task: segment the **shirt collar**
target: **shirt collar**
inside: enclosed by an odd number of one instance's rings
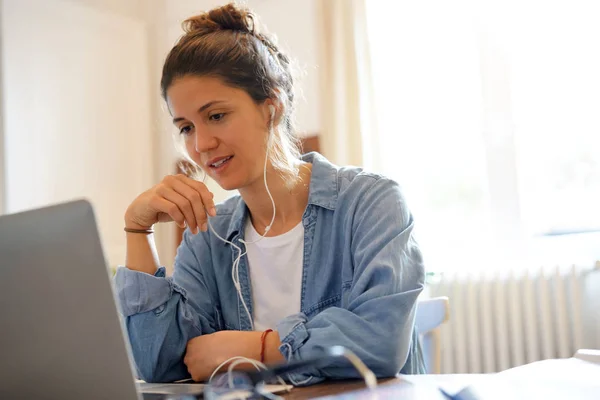
[[[309,196],[308,203],[332,210],[335,210],[338,197],[338,167],[331,163],[323,156],[315,152],[311,152],[302,156],[302,160],[312,164],[312,168],[311,179],[309,189]]]
[[[311,152],[302,156],[302,160],[312,164],[311,178],[309,188],[309,195],[308,204],[322,207],[331,210],[335,210],[338,198],[338,174],[339,168],[330,162],[323,156],[315,152]],[[243,231],[245,221],[249,214],[249,210],[241,197],[239,197],[231,218],[227,233],[226,239],[231,241],[235,235]]]

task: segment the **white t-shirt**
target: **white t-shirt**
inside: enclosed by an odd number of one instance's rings
[[[252,290],[254,321],[254,330],[275,329],[278,322],[285,317],[300,312],[302,277],[303,262],[304,228],[301,221],[297,226],[282,235],[262,238],[259,242],[246,245]],[[254,228],[249,218],[245,227],[245,241],[252,242],[259,240],[261,236]]]

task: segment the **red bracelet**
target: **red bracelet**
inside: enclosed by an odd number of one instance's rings
[[[266,338],[268,334],[269,333],[274,331],[272,329],[268,329],[264,331],[261,336],[261,343],[260,362],[263,363],[264,363],[265,359],[265,350]]]

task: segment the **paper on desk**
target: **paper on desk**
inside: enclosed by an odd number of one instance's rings
[[[491,376],[483,383],[471,385],[458,392],[449,393],[449,397],[455,400],[534,399],[567,399],[596,400],[600,399],[600,366],[587,362],[572,358],[570,359],[558,359],[541,361],[514,368]]]
[[[588,384],[600,385],[600,366],[589,362],[574,358],[566,359],[554,359],[535,362],[503,371],[496,375],[509,378],[517,378],[530,377],[536,379],[559,381],[564,384],[590,385]]]

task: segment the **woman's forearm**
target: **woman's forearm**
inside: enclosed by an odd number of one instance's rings
[[[154,239],[154,234],[150,234],[132,233],[128,232],[126,240],[126,257],[125,266],[129,269],[154,275],[160,266],[160,263]]]

